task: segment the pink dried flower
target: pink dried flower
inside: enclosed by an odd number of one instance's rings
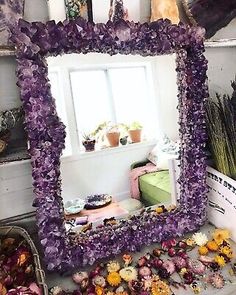
[[[177,241],[175,239],[172,239],[165,241],[161,243],[161,248],[166,251],[170,248],[171,248],[177,245]]]
[[[181,257],[177,256],[173,258],[172,259],[172,260],[175,265],[177,269],[181,269],[186,267],[187,263],[185,259]]]
[[[162,267],[166,269],[170,274],[173,274],[175,271],[175,266],[174,262],[170,260],[167,260],[163,262]]]
[[[144,266],[140,268],[138,272],[141,277],[147,277],[151,276],[152,272],[150,268],[146,266]]]

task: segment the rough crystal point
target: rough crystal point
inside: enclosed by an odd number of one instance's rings
[[[116,35],[120,41],[126,41],[130,39],[131,35],[131,30],[128,24],[128,23],[121,19],[122,20],[118,20],[115,24],[115,31]]]

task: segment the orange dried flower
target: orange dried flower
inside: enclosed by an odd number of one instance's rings
[[[207,247],[209,250],[214,252],[218,250],[218,244],[213,240],[209,241],[208,240],[206,247],[207,245]]]
[[[110,286],[118,286],[121,282],[121,277],[119,273],[115,272],[112,272],[108,274],[107,278],[107,282],[108,282]]]
[[[206,255],[208,252],[208,248],[206,246],[202,246],[198,248],[198,251],[200,255]]]
[[[101,286],[97,286],[96,285],[95,290],[96,295],[103,295],[104,294],[104,290]]]

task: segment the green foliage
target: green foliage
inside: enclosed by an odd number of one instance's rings
[[[129,127],[129,130],[137,130],[142,129],[143,126],[137,121],[135,121],[131,123]]]

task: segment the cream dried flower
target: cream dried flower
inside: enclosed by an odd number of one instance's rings
[[[207,238],[206,234],[204,234],[200,232],[198,233],[193,234],[192,239],[194,240],[195,244],[199,246],[203,246],[208,242],[208,238]]]
[[[138,275],[137,271],[134,267],[130,266],[128,267],[124,267],[126,268],[121,269],[119,273],[121,277],[124,281],[128,282],[132,280],[136,280]]]
[[[120,264],[116,261],[110,261],[107,265],[107,270],[109,273],[114,272],[118,272],[120,269]]]

